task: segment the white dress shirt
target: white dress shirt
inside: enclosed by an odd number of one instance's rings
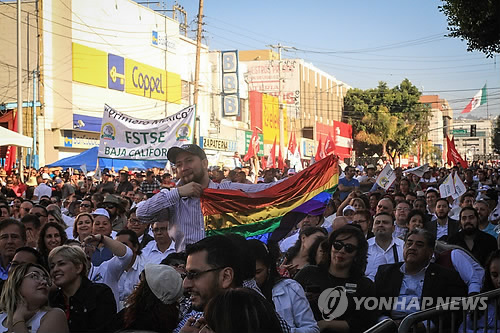
[[[175,249],[175,243],[176,242],[172,241],[169,247],[163,252],[160,251],[155,240],[152,240],[143,248],[142,253],[143,258],[144,256],[145,264],[160,264],[162,260],[166,258],[170,253],[176,252]]]
[[[374,237],[368,239],[368,249],[367,266],[365,271],[365,275],[373,281],[375,280],[375,276],[380,265],[389,264],[398,262],[403,261],[403,253],[404,241],[398,238],[393,236],[390,244],[386,250],[382,249],[376,242],[376,238]],[[395,259],[395,249],[397,254]]]
[[[142,254],[137,256],[132,267],[128,271],[124,271],[121,275],[118,283],[119,291],[119,302],[118,311],[121,311],[125,306],[126,301],[130,294],[134,291],[135,287],[140,281],[140,275],[144,268],[146,264],[146,262]]]

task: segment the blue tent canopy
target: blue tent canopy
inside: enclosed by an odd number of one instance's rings
[[[113,166],[116,171],[126,166],[131,170],[136,168],[144,170],[155,167],[160,168],[164,168],[166,164],[167,160],[129,160],[121,159],[99,158],[99,165],[100,169],[107,168],[111,169]],[[81,165],[85,164],[88,171],[95,170],[96,166],[98,151],[98,147],[94,147],[75,156],[67,157],[48,165],[48,167],[56,167],[80,169]]]

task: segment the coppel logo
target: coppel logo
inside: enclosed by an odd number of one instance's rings
[[[324,320],[329,321],[333,320],[340,317],[346,312],[348,305],[348,300],[346,290],[344,287],[339,286],[339,287],[325,289],[320,295],[318,301],[318,306]]]
[[[152,74],[149,75],[142,72],[138,66],[134,66],[132,72],[132,80],[134,87],[138,88],[143,90],[143,96],[147,97],[151,97],[152,93],[156,92],[163,95],[165,94],[162,84],[163,84],[162,78],[162,74],[155,76]]]
[[[108,88],[121,91],[124,91],[125,85],[125,73],[124,58],[113,54],[108,54]]]

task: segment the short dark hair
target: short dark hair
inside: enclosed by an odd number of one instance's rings
[[[28,214],[21,218],[21,223],[25,224],[26,223],[32,223],[35,228],[35,229],[39,229],[41,227],[41,223],[39,217],[33,214]]]
[[[32,254],[36,259],[36,263],[40,265],[45,267],[41,253],[37,250],[31,247],[27,246],[23,246],[23,247],[18,248],[15,250],[15,254],[19,253],[20,252],[28,252]]]
[[[459,217],[459,222],[461,222],[462,213],[467,210],[470,210],[474,212],[474,214],[478,220],[479,222],[479,215],[476,209],[472,207],[464,207],[460,210]]]
[[[137,251],[137,255],[140,255],[142,252],[141,248],[137,234],[133,231],[128,229],[122,229],[117,233],[115,238],[121,235],[128,235],[129,239],[133,246],[137,246],[138,250]]]
[[[387,212],[381,212],[377,214],[376,214],[373,219],[374,221],[376,217],[381,216],[386,216],[390,217],[394,224],[394,216],[391,214]]]
[[[240,265],[240,258],[238,256],[239,251],[231,240],[227,237],[220,235],[216,235],[207,237],[187,247],[186,252],[187,256],[200,252],[205,251],[207,252],[207,264],[214,268],[223,268],[228,267],[232,268],[234,273],[233,282],[235,286],[242,286],[243,280]]]
[[[422,217],[423,225],[426,226],[428,218],[426,214],[420,210],[416,209],[412,209],[409,214],[408,217],[408,222],[410,221],[412,217],[417,215]]]
[[[439,192],[436,190],[432,188],[430,190],[429,188],[426,192],[426,196],[427,198],[427,194],[432,193],[437,194],[435,195],[439,197]]]
[[[470,197],[474,199],[472,200],[475,200],[475,196],[473,194],[469,193],[467,193],[467,192],[463,194],[460,198],[460,203],[463,203],[465,200],[465,198]]]
[[[445,201],[448,207],[449,207],[449,203],[447,199],[445,198],[439,198],[436,200],[436,204],[440,201]]]
[[[405,237],[405,244],[406,242],[410,236],[415,234],[418,235],[423,235],[426,242],[427,247],[433,249],[435,248],[436,238],[436,236],[427,230],[425,229],[416,228],[411,231],[409,231]]]
[[[27,240],[25,225],[20,222],[12,218],[8,218],[0,222],[0,231],[1,231],[11,225],[15,225],[19,228],[22,240],[25,241]]]
[[[354,215],[362,215],[368,222],[370,226],[373,221],[373,217],[369,210],[365,210],[360,210],[355,212]],[[392,218],[392,215],[391,216]]]

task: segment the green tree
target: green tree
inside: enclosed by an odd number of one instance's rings
[[[443,5],[438,8],[442,12],[447,16],[449,35],[451,37],[457,37],[467,41],[468,51],[477,50],[486,54],[487,57],[493,57],[494,53],[500,53],[500,1],[496,0],[478,0],[474,1],[466,0],[442,0]]]
[[[496,121],[494,129],[494,133],[492,139],[492,143],[493,149],[496,154],[500,154],[500,117],[499,115],[496,119]]]
[[[353,125],[354,137],[354,147],[359,154],[373,155],[374,152],[390,158],[393,163],[396,157],[410,152],[413,147],[424,138],[428,128],[429,107],[419,103],[420,92],[407,78],[397,86],[391,89],[385,82],[379,82],[378,88],[368,90],[354,89],[348,91],[344,101],[344,120]]]

